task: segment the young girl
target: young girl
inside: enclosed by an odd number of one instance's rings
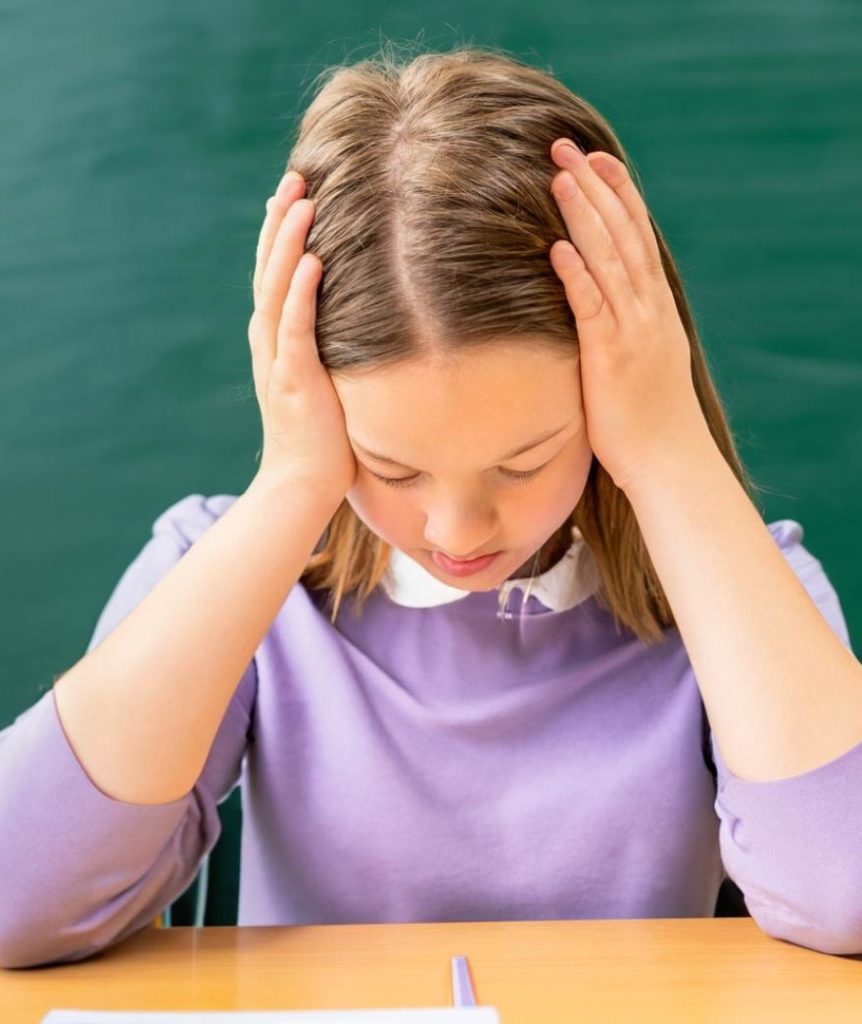
[[[737,883],[750,913],[768,934],[829,953],[862,952],[862,675],[836,594],[793,519],[765,525],[755,509],[671,254],[646,209],[619,141],[601,114],[550,76],[498,52],[467,48],[399,64],[388,56],[337,69],[305,112],[287,175],[267,205],[258,248],[249,343],[264,440],[258,472],[243,495],[187,496],[164,511],[105,606],[85,656],[0,735],[0,962],[8,968],[81,959],[145,927],[189,885],[220,833],[217,805],[240,782],[244,810],[239,925],[366,922],[712,916],[723,879]]]

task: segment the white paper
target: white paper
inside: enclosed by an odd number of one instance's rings
[[[41,1024],[378,1024],[480,1024],[500,1024],[499,1014],[495,1008],[488,1006],[391,1009],[250,1011],[91,1011],[76,1009],[52,1009],[42,1020]]]

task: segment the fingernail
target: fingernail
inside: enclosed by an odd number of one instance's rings
[[[570,158],[577,157],[583,157],[584,155],[583,151],[570,140],[567,139],[557,144],[557,152],[561,152]]]
[[[593,170],[603,177],[614,177],[616,174],[616,168],[614,162],[603,155],[594,157],[588,161]]]
[[[301,176],[293,171],[289,171],[281,180],[276,190],[278,197],[284,197],[287,192],[291,189],[295,182],[302,180]]]

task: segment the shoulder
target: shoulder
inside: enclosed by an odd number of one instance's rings
[[[199,494],[190,494],[173,503],[156,516],[151,528],[151,535],[138,549],[123,570],[99,616],[88,647],[92,649],[115,627],[170,570],[192,545],[230,506],[237,499],[231,495],[206,496]]]
[[[849,633],[838,595],[821,562],[803,543],[804,530],[800,522],[790,519],[782,519],[766,524],[780,551],[834,632],[846,647],[850,648]]]
[[[189,547],[215,522],[233,505],[239,496],[225,493],[207,496],[195,493],[187,495],[166,508],[157,516],[152,525],[152,538],[168,543],[182,553]],[[322,549],[326,539],[326,530],[315,544],[314,553]]]
[[[155,519],[152,526],[152,537],[165,537],[173,540],[181,550],[188,548],[216,521],[223,515],[237,499],[237,495],[221,494],[207,496],[200,494],[189,494],[164,509]]]

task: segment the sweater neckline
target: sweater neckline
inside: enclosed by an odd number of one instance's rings
[[[546,571],[533,577],[529,576],[505,579],[497,589],[499,618],[509,618],[508,603],[515,590],[522,591],[522,605],[531,595],[547,610],[555,612],[566,611],[591,596],[598,589],[600,578],[597,564],[579,529],[573,526],[571,544],[562,557]],[[440,581],[415,560],[399,549],[392,547],[387,567],[381,580],[382,589],[393,602],[404,607],[425,608],[448,604],[467,598],[474,592],[460,589]]]

